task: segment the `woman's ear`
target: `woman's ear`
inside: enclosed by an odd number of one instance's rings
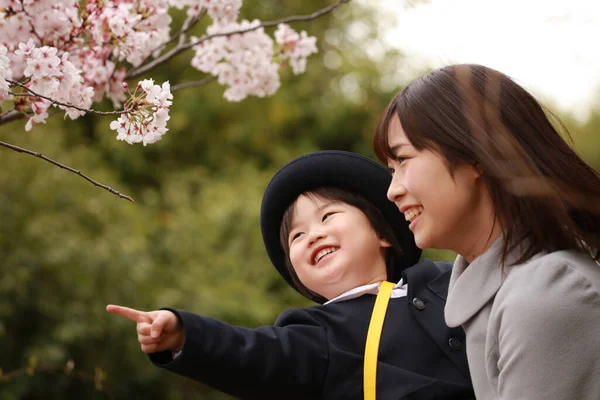
[[[381,238],[379,240],[380,247],[384,248],[388,248],[393,246],[391,244],[388,240]]]
[[[476,162],[474,162],[472,166],[474,171],[476,174],[476,178],[478,178],[484,175],[484,171],[480,163]]]

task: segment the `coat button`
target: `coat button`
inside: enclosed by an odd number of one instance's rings
[[[425,308],[425,304],[422,300],[418,298],[414,298],[412,301],[413,304],[417,309],[422,310]]]
[[[454,338],[450,338],[448,344],[449,342],[450,347],[455,350],[459,350],[462,349],[462,344],[461,340],[453,337]]]

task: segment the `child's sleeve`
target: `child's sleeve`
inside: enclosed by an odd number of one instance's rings
[[[325,378],[328,364],[328,349],[325,329],[305,309],[289,310],[280,317],[275,326],[266,326],[255,329],[232,326],[217,320],[180,310],[169,309],[179,317],[186,333],[186,341],[181,353],[174,360],[171,352],[162,352],[150,354],[150,359],[155,365],[206,384],[224,392],[240,398],[275,399],[311,399],[318,398]]]

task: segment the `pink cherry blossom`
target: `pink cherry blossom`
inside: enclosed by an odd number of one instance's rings
[[[12,72],[10,68],[10,59],[6,55],[8,51],[6,47],[0,44],[0,103],[9,96],[10,87],[6,79],[12,79]]]
[[[26,131],[47,120],[49,107],[56,107],[64,111],[64,116],[74,119],[84,115],[93,104],[109,98],[115,110],[123,106],[124,112],[109,126],[118,133],[117,139],[146,145],[158,141],[168,130],[169,110],[173,98],[169,81],[157,86],[152,79],[142,80],[132,94],[127,88],[127,73],[161,55],[172,34],[170,8],[187,9],[187,16],[197,16],[204,10],[212,22],[206,30],[206,35],[218,35],[193,47],[194,55],[191,63],[194,68],[216,77],[219,84],[225,86],[224,97],[230,101],[240,101],[249,96],[265,97],[274,94],[280,86],[279,70],[284,63],[289,64],[295,74],[305,72],[307,56],[317,52],[316,39],[303,32],[299,34],[286,25],[279,25],[273,39],[262,29],[260,21],[237,20],[243,0],[0,0],[0,101],[12,99],[10,79],[17,81],[32,92],[29,97],[20,97],[19,109],[27,116]],[[193,43],[200,39],[193,37],[186,39]],[[16,88],[25,94],[27,89]],[[243,33],[232,32],[251,29]]]
[[[306,61],[308,56],[317,52],[316,41],[316,37],[308,37],[306,32],[302,31],[300,35],[286,24],[279,24],[277,29],[274,35],[280,47],[280,57],[282,61],[289,60],[292,70],[296,75],[304,72],[306,68]]]
[[[216,23],[225,25],[233,22],[237,20],[240,7],[241,9],[242,1],[240,0],[222,0],[220,1],[206,1],[204,5],[206,8],[209,15]]]
[[[137,143],[150,144],[159,141],[168,130],[166,123],[170,119],[168,107],[172,104],[171,100],[173,97],[170,91],[170,86],[168,82],[164,82],[161,86],[155,85],[153,79],[148,79],[139,82],[137,88],[125,105],[125,109],[128,113],[123,113],[117,120],[111,122],[110,128],[117,131],[117,140],[123,140],[131,144]]]
[[[195,47],[196,54],[192,61],[192,66],[200,70],[217,76],[219,83],[228,87],[224,94],[225,98],[231,101],[241,101],[249,95],[261,97],[272,95],[278,88],[280,84],[278,72],[278,66],[273,60],[273,41],[264,31],[262,27],[252,31],[228,36],[220,36],[206,41]],[[259,26],[261,21],[255,20],[251,22],[244,20],[240,23],[214,24],[207,28],[207,34],[212,35],[243,30]]]
[[[61,75],[57,68],[62,60],[56,55],[58,51],[55,47],[44,46],[40,48],[33,48],[28,55],[29,56],[26,63],[27,66],[24,71],[24,75],[33,79],[36,79],[44,77],[55,77]]]
[[[31,108],[34,114],[28,117],[28,121],[25,126],[25,131],[30,131],[36,123],[45,123],[48,116],[47,109],[50,104],[47,100],[39,99],[39,100],[31,102]]]

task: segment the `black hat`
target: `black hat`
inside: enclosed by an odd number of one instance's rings
[[[306,154],[295,159],[283,166],[270,181],[263,196],[260,219],[262,235],[268,255],[275,267],[288,284],[299,291],[286,267],[286,256],[280,242],[280,228],[284,213],[300,194],[310,190],[325,186],[337,187],[353,191],[361,195],[377,207],[394,232],[404,253],[403,258],[397,262],[395,277],[388,277],[388,281],[399,281],[402,271],[418,262],[422,251],[415,244],[413,235],[408,228],[408,223],[395,205],[387,199],[387,191],[391,181],[391,175],[384,167],[372,160],[358,154],[342,151],[328,150]]]

